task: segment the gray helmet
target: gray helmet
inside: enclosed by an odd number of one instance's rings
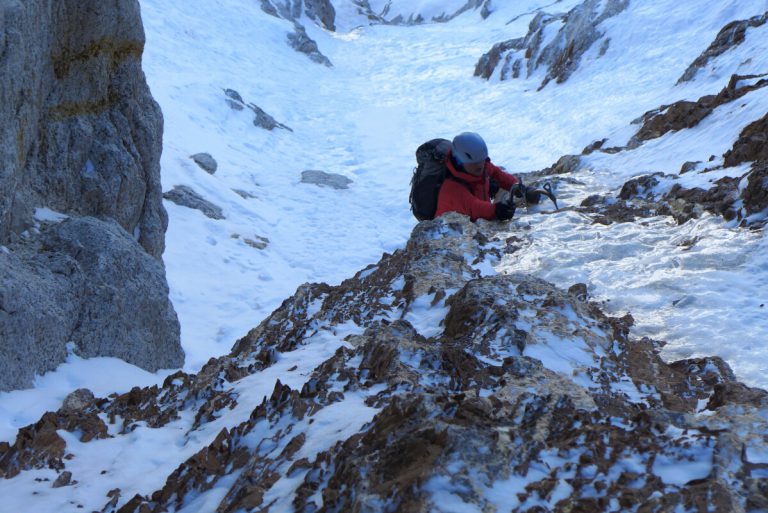
[[[463,132],[455,137],[452,142],[452,154],[460,164],[477,163],[485,161],[488,157],[488,150],[485,142],[479,134],[471,132]]]

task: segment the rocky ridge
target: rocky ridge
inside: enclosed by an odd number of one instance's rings
[[[599,25],[605,20],[621,13],[629,4],[628,0],[586,0],[566,13],[550,14],[540,10],[530,23],[527,36],[498,43],[479,59],[474,72],[475,76],[489,79],[501,64],[497,77],[501,80],[521,78],[529,78],[540,68],[545,68],[545,75],[539,87],[543,89],[552,79],[557,83],[563,83],[578,67],[582,57],[596,42],[601,41],[597,56],[602,56],[607,50],[610,42],[599,29]]]
[[[418,10],[419,6],[411,12],[393,12],[391,3],[386,4],[381,11],[377,12],[372,9],[368,0],[352,0],[358,9],[358,14],[365,16],[373,22],[396,25],[413,25],[425,23],[442,23],[447,22],[468,11],[480,9],[480,13],[483,19],[487,18],[493,11],[492,0],[466,0],[465,4],[454,11],[444,11],[437,15],[427,17]]]
[[[719,157],[712,155],[710,162],[690,161],[685,163],[677,174],[658,172],[641,175],[625,183],[615,196],[593,196],[581,203],[583,211],[597,216],[595,221],[603,223],[634,221],[639,218],[660,215],[670,215],[681,224],[706,212],[721,216],[727,221],[737,221],[742,227],[760,228],[767,222],[762,215],[767,208],[765,180],[767,158],[765,142],[768,138],[768,117],[764,116],[744,127],[731,148]],[[641,126],[625,147],[602,148],[604,141],[598,141],[584,150],[583,156],[595,152],[616,153],[637,148],[650,140],[662,137],[668,133],[695,127],[716,109],[764,88],[768,83],[765,74],[755,75],[733,75],[726,86],[719,93],[702,97],[695,101],[681,101],[649,111],[632,123]],[[679,177],[688,173],[704,174],[748,163],[750,168],[739,177],[725,176],[714,181],[709,188],[686,188],[676,182]],[[556,164],[537,173],[539,175],[565,175],[589,165],[587,158],[571,155],[562,157]]]
[[[678,81],[678,83],[689,81],[693,79],[697,73],[716,57],[741,44],[745,40],[747,31],[765,24],[768,19],[768,12],[761,15],[757,15],[746,20],[738,20],[731,23],[722,28],[714,40],[710,45],[685,71]]]
[[[743,128],[730,149],[721,155],[712,155],[707,162],[692,160],[684,163],[680,170],[660,172],[642,173],[625,183],[613,193],[589,196],[575,209],[590,216],[598,223],[630,222],[659,215],[670,215],[680,224],[708,212],[736,222],[743,227],[760,228],[766,224],[766,202],[765,170],[768,159],[765,142],[768,138],[767,116],[763,116]],[[526,175],[531,180],[549,180],[555,185],[570,180],[572,174],[590,167],[590,156],[594,153],[616,154],[637,149],[649,141],[661,138],[678,131],[695,128],[718,109],[739,109],[735,104],[761,92],[768,84],[768,73],[743,75],[733,74],[718,93],[705,95],[695,100],[683,100],[648,111],[630,123],[636,127],[635,132],[623,146],[606,146],[607,139],[598,140],[584,148],[581,155],[564,155],[553,165]],[[727,50],[743,41],[747,28],[760,25],[765,16],[757,16],[750,19],[732,23],[722,29],[715,42],[696,61],[697,69]],[[689,173],[702,175],[749,163],[749,168],[739,176],[726,176],[713,181],[709,188],[687,188],[677,183],[681,176]],[[732,34],[727,39],[723,34]]]
[[[681,169],[641,173],[613,193],[589,196],[575,209],[590,216],[597,223],[629,222],[659,215],[671,215],[680,224],[709,212],[746,227],[759,228],[765,224],[765,142],[768,138],[765,115],[744,128],[732,148],[720,156],[711,155],[709,162],[693,160],[685,163]],[[598,25],[604,20],[620,13],[627,7],[627,2],[601,3],[586,1],[565,14],[550,14],[540,10],[531,22],[527,36],[498,43],[478,61],[474,75],[488,79],[496,75],[500,80],[531,77],[541,65],[547,68],[540,89],[553,79],[558,83],[565,81],[578,66],[581,56],[603,37]],[[696,127],[716,110],[742,99],[768,85],[767,73],[733,74],[726,85],[718,92],[690,100],[683,100],[648,111],[631,123],[639,128],[625,145],[606,147],[606,139],[599,140],[585,148],[581,155],[564,155],[550,167],[526,174],[533,185],[547,179],[557,188],[557,184],[569,181],[573,173],[590,167],[590,154],[597,152],[612,154],[633,150],[651,140],[660,138],[670,133]],[[768,15],[764,13],[747,19],[734,21],[723,27],[710,45],[688,68],[677,83],[691,81],[701,68],[714,65],[717,58],[741,45],[753,29],[764,25]],[[751,168],[738,177],[725,177],[717,180],[708,188],[685,188],[676,181],[685,173],[704,174],[740,165],[749,162]],[[547,28],[559,25],[557,35],[542,41]],[[604,39],[597,53],[601,56],[611,41]]]
[[[168,299],[168,288],[162,262],[167,216],[162,204],[159,162],[162,144],[163,117],[147,86],[141,66],[144,38],[138,1],[38,1],[4,2],[0,8],[0,325],[0,391],[30,386],[35,375],[54,369],[72,349],[81,356],[116,356],[149,370],[181,366],[183,359],[176,314]]]
[[[501,275],[485,272],[501,255],[521,251],[529,244],[525,235],[511,235],[504,224],[477,222],[452,214],[417,225],[407,245],[337,286],[306,284],[236,345],[229,355],[212,360],[196,375],[174,373],[162,385],[100,399],[80,390],[59,409],[20,431],[14,444],[0,444],[0,475],[9,478],[36,468],[49,468],[76,498],[80,487],[99,488],[98,475],[85,484],[76,469],[77,451],[62,433],[73,432],[82,444],[102,443],[165,427],[182,430],[187,444],[200,443],[198,452],[181,460],[170,475],[154,476],[158,488],[137,493],[105,487],[101,511],[138,512],[179,510],[205,497],[215,500],[215,511],[381,511],[387,508],[405,512],[439,511],[445,500],[486,511],[502,505],[510,511],[602,511],[619,508],[640,511],[750,511],[768,508],[768,485],[762,460],[768,434],[768,392],[739,384],[723,360],[708,357],[665,364],[658,356],[661,341],[631,337],[632,317],[612,318],[588,298],[584,284],[555,285],[524,274]],[[249,386],[280,367],[272,393],[259,403],[248,397]],[[321,344],[330,344],[325,358],[302,358]]]

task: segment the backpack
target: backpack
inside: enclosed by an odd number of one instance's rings
[[[445,160],[452,143],[446,139],[436,138],[421,144],[416,151],[417,166],[414,171],[411,181],[411,190],[409,199],[414,216],[420,221],[433,219],[437,209],[438,195],[443,182],[448,174]]]

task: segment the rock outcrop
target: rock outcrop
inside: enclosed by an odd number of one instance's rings
[[[763,179],[768,158],[768,115],[745,125],[731,149],[722,154],[722,162],[709,163],[694,161],[684,163],[677,174],[652,173],[639,176],[626,182],[617,194],[594,195],[584,199],[577,210],[590,216],[597,223],[606,224],[626,222],[659,215],[672,216],[680,225],[707,212],[723,217],[727,221],[738,221],[741,226],[754,228],[766,225],[766,183]],[[673,132],[694,128],[718,108],[728,108],[728,104],[768,86],[768,79],[765,74],[749,75],[731,75],[726,86],[716,94],[706,95],[694,101],[684,100],[649,111],[631,123],[640,127],[624,146],[604,147],[606,139],[595,141],[584,149],[581,155],[565,155],[551,166],[528,175],[536,178],[568,175],[589,164],[587,156],[594,152],[615,153],[635,149],[650,140],[662,137]],[[688,188],[675,181],[687,173],[705,173],[746,163],[752,163],[750,170],[741,176],[723,177],[713,181],[707,189],[699,187]],[[662,177],[667,184],[660,187]],[[708,161],[714,161],[718,158],[713,155]]]
[[[760,228],[766,224],[765,216],[761,215],[755,220],[749,218],[756,214],[764,214],[768,205],[767,166],[763,160],[753,163],[750,170],[742,177],[723,177],[713,181],[711,186],[706,189],[699,187],[687,188],[679,183],[674,183],[677,176],[658,173],[636,177],[624,183],[618,195],[594,195],[583,200],[577,210],[591,217],[594,222],[607,225],[614,223],[634,222],[639,219],[663,215],[671,217],[679,224],[698,218],[706,212],[722,217],[725,221],[737,221],[741,227]],[[667,186],[659,187],[662,178],[667,182]]]
[[[330,0],[260,0],[262,10],[270,15],[294,21],[298,20],[304,14],[309,18],[315,21],[325,29],[335,31],[335,18],[336,14],[334,6]]]
[[[765,24],[768,19],[768,12],[755,16],[746,20],[739,20],[731,22],[721,29],[715,39],[710,45],[686,70],[678,81],[678,84],[684,82],[692,80],[700,70],[706,66],[712,60],[744,42],[748,30]]]
[[[726,364],[716,357],[665,363],[657,356],[661,342],[631,337],[632,316],[610,317],[589,299],[583,283],[564,288],[524,274],[499,275],[480,272],[490,263],[531,243],[524,237],[509,237],[504,224],[468,221],[465,217],[452,214],[418,224],[406,246],[337,286],[307,284],[236,344],[230,355],[212,360],[197,375],[173,374],[161,385],[99,400],[82,391],[58,411],[21,430],[14,444],[0,445],[0,476],[11,477],[35,468],[51,468],[62,482],[84,482],[69,462],[78,460],[77,448],[68,446],[61,432],[77,432],[81,446],[104,437],[135,437],[138,429],[183,428],[185,444],[200,440],[201,448],[167,476],[155,476],[157,491],[124,497],[112,488],[92,510],[115,509],[122,513],[175,510],[204,501],[217,511],[442,511],[441,506],[483,511],[588,511],[629,510],[642,503],[647,511],[750,511],[768,507],[763,457],[768,446],[768,393],[739,384]],[[250,399],[249,382],[298,352],[301,356],[287,372],[302,376],[303,385],[292,387],[277,380],[271,394],[259,404]],[[323,340],[336,342],[325,358],[311,357]],[[227,424],[215,431],[205,429],[227,417]],[[337,429],[336,420],[353,426]]]
[[[294,33],[289,33],[287,37],[290,46],[297,51],[305,54],[314,62],[324,65],[328,67],[332,67],[331,61],[324,55],[320,51],[316,42],[308,36],[305,28],[300,23],[294,23]]]
[[[0,8],[0,233],[2,281],[0,285],[0,357],[5,369],[0,375],[0,390],[28,386],[34,375],[53,369],[66,356],[65,343],[73,341],[76,352],[85,355],[119,356],[150,369],[179,366],[183,361],[175,312],[169,302],[162,262],[167,216],[162,205],[159,161],[162,143],[162,115],[147,86],[141,67],[144,38],[138,0],[78,1],[35,0],[27,2],[4,2]],[[144,292],[155,286],[148,300],[158,312],[148,316],[147,305],[136,313],[124,308],[136,301],[127,296],[138,286]],[[42,226],[35,218],[36,209],[47,209],[69,217],[69,221]],[[129,255],[131,264],[148,261],[129,272],[114,259]],[[109,240],[119,240],[121,256],[99,245]],[[147,323],[139,330],[116,330],[138,320]],[[110,277],[98,276],[102,272],[111,273],[113,263],[121,271]],[[83,300],[84,285],[97,295]],[[166,355],[153,362],[146,359],[153,355]],[[98,306],[92,303],[97,298],[108,303]],[[89,340],[103,333],[103,341]]]
[[[732,75],[727,86],[715,95],[706,95],[695,101],[683,100],[670,105],[664,105],[646,113],[633,123],[642,125],[636,134],[629,141],[627,147],[631,149],[639,146],[645,141],[660,137],[666,133],[694,127],[714,111],[717,107],[736,100],[753,91],[768,86],[768,75]],[[726,162],[727,166],[735,165],[737,159],[730,159],[730,162]],[[741,162],[758,159],[745,156]],[[757,126],[753,131],[764,130],[764,127]],[[742,135],[742,139],[748,138],[749,130],[746,136]],[[759,142],[755,141],[752,146]]]
[[[741,132],[737,140],[729,151],[724,154],[724,166],[734,166],[746,162],[752,162],[759,161],[768,162],[768,113],[761,118],[746,126]]]
[[[329,173],[318,170],[306,170],[301,172],[301,183],[305,183],[337,189],[348,189],[350,184],[354,182],[346,176],[334,173]]]
[[[261,0],[261,9],[268,14],[294,22],[294,32],[288,35],[288,44],[295,50],[305,54],[314,62],[332,67],[331,61],[320,51],[316,41],[309,37],[304,26],[299,21],[303,14],[327,30],[335,31],[335,9],[330,0]]]
[[[293,132],[291,128],[286,125],[275,120],[275,118],[258,106],[253,103],[246,104],[241,95],[236,90],[230,89],[224,89],[225,101],[230,108],[237,111],[241,111],[247,108],[254,113],[253,125],[271,131],[277,128],[284,129]]]
[[[220,220],[226,218],[221,207],[207,200],[193,189],[185,185],[177,185],[172,189],[164,193],[163,197],[169,201],[182,206],[200,211],[207,217],[216,220]]]
[[[202,169],[211,175],[215,174],[218,167],[218,162],[208,153],[202,152],[191,155],[190,158]]]
[[[587,0],[567,13],[559,14],[548,14],[540,10],[531,22],[527,36],[498,43],[478,60],[474,75],[488,79],[493,75],[501,63],[501,68],[498,74],[500,80],[531,77],[540,68],[545,68],[544,77],[539,88],[544,88],[552,79],[557,83],[563,83],[578,67],[583,55],[599,41],[598,56],[602,56],[607,50],[610,43],[598,26],[605,20],[619,14],[628,7],[628,0]]]
[[[355,0],[359,15],[366,16],[371,22],[396,25],[414,25],[426,23],[442,23],[447,22],[470,10],[479,10],[483,19],[487,18],[493,11],[492,0],[468,0],[460,7],[442,11],[438,14],[426,14],[422,11],[425,6],[403,3],[394,10],[391,2],[386,3],[379,12],[372,9],[368,0]]]

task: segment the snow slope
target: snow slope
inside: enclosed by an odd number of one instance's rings
[[[403,244],[415,222],[406,205],[414,148],[425,139],[473,129],[486,137],[494,160],[516,173],[541,169],[563,154],[576,153],[597,138],[619,138],[633,118],[659,105],[719,92],[733,73],[768,72],[765,29],[755,30],[737,51],[718,60],[716,69],[683,86],[674,86],[677,79],[727,22],[763,12],[765,1],[696,3],[669,0],[647,5],[632,3],[624,13],[604,23],[611,44],[606,56],[586,56],[581,68],[568,82],[536,91],[540,78],[489,84],[470,75],[477,58],[495,42],[524,32],[540,1],[501,7],[484,22],[474,10],[449,23],[416,27],[364,26],[337,35],[306,25],[335,68],[315,65],[283,44],[290,24],[262,13],[248,3],[190,2],[176,8],[161,2],[142,2],[148,39],[145,62],[149,82],[166,115],[163,189],[186,183],[225,209],[226,221],[209,221],[197,212],[166,202],[171,219],[165,258],[174,301],[182,323],[188,370],[194,371],[212,355],[221,354],[304,281],[337,282]],[[755,266],[763,236],[725,226],[718,219],[705,219],[679,228],[660,220],[658,233],[628,225],[599,229],[566,213],[553,216],[519,216],[512,230],[533,224],[534,248],[520,265],[550,279],[587,281],[594,297],[608,299],[637,316],[640,328],[668,340],[676,355],[720,353],[733,364],[738,375],[756,386],[768,384],[747,358],[740,365],[725,336],[708,338],[707,331],[740,332],[753,325],[755,350],[767,334],[751,318],[760,302],[761,281],[743,267]],[[588,194],[614,189],[633,176],[658,171],[675,174],[686,161],[705,160],[728,149],[742,127],[765,113],[765,92],[744,98],[749,108],[726,107],[701,126],[651,142],[636,150],[615,155],[595,155],[584,186],[561,191],[562,203],[575,205]],[[657,247],[656,240],[683,237],[689,231],[712,233],[712,250],[695,250],[720,265],[673,266],[663,281],[670,287],[653,301],[631,284],[647,265],[636,256],[658,265],[671,258],[668,247]],[[692,277],[701,277],[701,267],[719,283],[716,300],[699,298],[695,313],[711,322],[681,323],[690,313],[677,307],[668,323],[649,318],[690,289]],[[232,111],[223,100],[223,88],[233,88],[294,130],[269,132],[252,126],[248,111]],[[582,250],[564,242],[582,232],[589,238],[644,239],[644,244],[622,246],[600,262],[597,274],[587,273],[596,260],[589,241]],[[355,180],[350,189],[340,191],[299,183],[300,172],[309,168],[338,173]],[[214,177],[201,171],[187,156],[205,150],[220,161]],[[242,238],[255,235],[267,237],[271,244],[262,252],[245,245]],[[715,294],[705,283],[688,295]],[[250,191],[258,197],[244,200],[231,189]],[[703,335],[721,348],[694,341]],[[572,1],[555,6],[564,11],[577,3]],[[562,241],[570,254],[566,255],[553,239]],[[340,20],[342,27],[358,21]]]
[[[734,73],[768,73],[768,27],[753,29],[743,45],[711,62],[690,84],[674,83],[726,23],[768,11],[766,0],[635,2],[602,26],[612,41],[605,56],[589,53],[569,81],[537,90],[542,77],[500,82],[472,77],[476,60],[496,42],[524,35],[537,8],[565,11],[577,4],[575,0],[508,2],[484,21],[475,9],[447,23],[407,27],[366,25],[345,2],[339,4],[338,34],[304,23],[334,67],[317,65],[285,44],[293,23],[267,15],[251,0],[191,0],[181,3],[141,0],[147,40],[143,64],[151,88],[164,113],[163,190],[186,184],[223,209],[226,220],[212,220],[193,210],[166,201],[170,219],[165,260],[173,303],[181,321],[186,371],[196,372],[210,357],[228,353],[232,345],[305,282],[337,283],[405,243],[415,223],[407,201],[415,148],[426,139],[472,130],[484,135],[494,161],[517,174],[545,168],[564,154],[578,154],[589,142],[608,137],[609,145],[625,143],[637,127],[629,122],[661,104],[717,93]],[[580,281],[615,314],[630,312],[636,320],[635,333],[665,340],[668,359],[700,355],[721,355],[745,384],[767,388],[768,348],[768,270],[765,232],[745,230],[708,215],[680,226],[663,216],[644,222],[601,226],[570,210],[552,213],[550,204],[519,213],[509,225],[510,234],[528,239],[528,250],[501,259],[496,272],[529,272],[564,287]],[[768,93],[761,90],[720,108],[699,126],[653,140],[636,149],[612,155],[595,153],[585,159],[588,166],[558,188],[561,207],[574,206],[593,193],[615,192],[627,179],[652,172],[678,173],[682,163],[723,155],[745,126],[768,111]],[[72,389],[88,386],[98,397],[161,381],[170,371],[151,375],[113,359],[82,360],[73,355],[58,371],[40,378],[36,389],[0,394],[0,440],[13,441],[17,429],[38,419],[43,411],[55,409]],[[269,131],[253,126],[251,112],[231,110],[223,98],[230,87],[292,129]],[[138,460],[174,443],[184,455],[195,448],[167,431],[146,443],[101,451],[134,451]],[[354,180],[349,189],[338,190],[300,183],[300,172],[311,168],[340,174]],[[152,460],[150,467],[135,466],[135,491],[145,493],[157,488],[141,475],[165,476],[174,463]],[[24,505],[35,475],[0,484],[0,493]],[[708,175],[690,174],[678,180],[687,187],[725,175],[741,176],[744,166]],[[200,152],[209,152],[220,164],[214,176],[200,169],[188,156]],[[272,389],[279,368],[252,385],[255,404]],[[324,348],[297,356],[310,369],[335,349]],[[34,511],[63,511],[58,491]],[[251,247],[244,239],[260,236],[270,240],[265,250]],[[423,2],[425,10],[439,10],[440,2]],[[695,238],[700,241],[688,250],[679,243]],[[399,10],[407,11],[406,2],[393,2]],[[82,456],[84,466],[98,455]]]

